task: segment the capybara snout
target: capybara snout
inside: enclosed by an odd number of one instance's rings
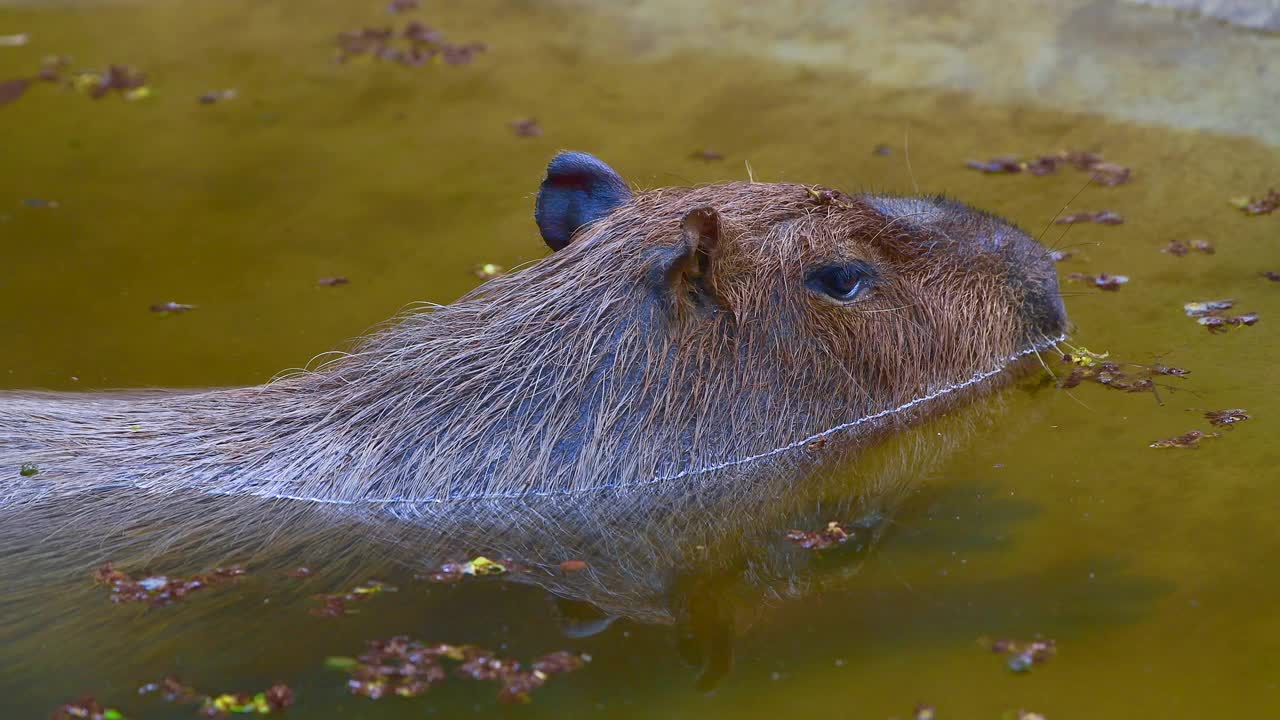
[[[898,229],[899,240],[936,259],[950,255],[969,258],[973,275],[997,282],[1002,276],[1012,291],[1011,299],[1018,305],[1022,331],[1019,337],[1024,345],[1037,344],[1062,335],[1067,330],[1067,315],[1059,290],[1055,262],[1049,250],[1029,234],[998,216],[943,197],[921,198],[873,196],[867,200],[888,217]]]

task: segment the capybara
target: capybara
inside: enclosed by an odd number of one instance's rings
[[[588,154],[565,152],[551,161],[535,204],[537,225],[554,254],[526,268],[488,282],[452,304],[406,315],[330,363],[256,387],[186,392],[68,394],[0,393],[0,467],[10,478],[0,484],[0,508],[57,501],[108,488],[130,487],[156,504],[175,492],[291,499],[304,503],[375,508],[559,494],[651,484],[748,463],[861,426],[942,397],[1004,371],[1013,361],[1062,336],[1066,321],[1052,261],[1038,242],[1006,221],[948,199],[859,195],[805,185],[745,182],[633,192],[614,170]],[[35,475],[19,474],[24,463],[39,469]]]

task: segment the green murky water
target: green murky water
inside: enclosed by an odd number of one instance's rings
[[[1277,184],[1280,150],[1247,139],[1124,124],[1095,117],[989,105],[969,95],[882,87],[834,70],[694,52],[654,55],[607,24],[532,3],[487,1],[442,5],[416,15],[388,17],[379,3],[227,2],[0,9],[0,33],[30,32],[27,47],[0,47],[0,80],[33,72],[44,54],[73,54],[77,69],[127,62],[151,73],[149,100],[93,99],[47,84],[0,110],[0,388],[74,389],[259,383],[361,333],[412,300],[447,302],[474,286],[474,263],[519,264],[544,254],[530,219],[533,193],[547,159],[561,147],[594,151],[642,187],[744,178],[814,182],[856,190],[946,192],[1038,231],[1081,187],[1083,175],[985,177],[962,167],[965,159],[1070,147],[1100,150],[1137,172],[1128,186],[1085,189],[1071,207],[1120,211],[1124,226],[1053,226],[1045,238],[1073,250],[1061,272],[1117,272],[1133,278],[1116,294],[1065,283],[1077,343],[1140,363],[1159,359],[1194,371],[1155,398],[1085,384],[1068,394],[1027,381],[885,444],[873,457],[909,489],[875,550],[810,558],[797,549],[766,584],[743,517],[703,518],[706,553],[719,553],[731,569],[665,568],[733,617],[733,668],[709,695],[694,689],[697,669],[681,662],[677,629],[626,617],[588,639],[565,638],[558,610],[541,588],[494,582],[435,587],[391,574],[401,592],[373,599],[360,614],[329,621],[307,615],[308,593],[340,591],[342,582],[317,577],[301,590],[262,576],[160,611],[110,605],[99,588],[81,611],[88,630],[19,623],[41,605],[4,604],[0,628],[27,628],[0,645],[0,702],[9,717],[38,717],[87,692],[137,718],[190,717],[194,711],[136,697],[136,686],[171,671],[207,690],[253,690],[281,680],[299,692],[291,717],[408,717],[503,713],[551,717],[906,717],[919,701],[938,706],[940,718],[992,718],[1021,707],[1055,718],[1267,717],[1280,712],[1280,583],[1270,566],[1280,549],[1274,322],[1280,317],[1280,286],[1258,275],[1280,267],[1280,216],[1246,218],[1224,201]],[[416,700],[352,698],[322,658],[357,653],[364,640],[398,633],[439,641],[480,643],[524,660],[559,648],[592,654],[588,668],[552,681],[528,708],[500,709],[489,686],[453,681]],[[336,32],[420,17],[458,41],[485,40],[492,48],[469,66],[417,68],[332,60]],[[1055,638],[1059,656],[1022,677],[976,643],[979,636]],[[1261,314],[1260,324],[1215,337],[1181,314],[1182,302],[1223,297]],[[1197,450],[1149,450],[1148,442],[1205,426],[1202,410],[1245,407],[1255,418]],[[778,533],[800,517],[819,524],[840,504],[836,488],[797,496]],[[1218,252],[1177,257],[1158,252],[1170,239],[1208,238]],[[185,316],[157,317],[147,306],[170,300],[198,306]],[[536,116],[545,133],[517,138],[506,123]],[[233,86],[237,98],[200,106],[200,93]],[[719,163],[689,158],[700,147],[724,153]],[[662,597],[635,604],[661,620]],[[346,286],[319,287],[320,276],[347,276]]]

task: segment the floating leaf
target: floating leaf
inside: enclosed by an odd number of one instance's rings
[[[1180,240],[1173,240],[1164,248],[1161,251],[1165,253],[1177,256],[1185,256],[1192,250],[1205,254],[1214,254],[1216,251],[1212,244],[1205,240],[1201,239],[1193,239],[1188,242],[1184,242]]]
[[[1083,347],[1071,347],[1072,352],[1063,356],[1065,361],[1084,367],[1092,367],[1105,360],[1110,356],[1110,352],[1096,353],[1091,351]]]
[[[184,599],[191,593],[218,585],[245,574],[245,569],[238,565],[215,568],[212,572],[183,577],[170,577],[159,575],[149,575],[136,579],[114,567],[109,561],[94,572],[95,583],[111,586],[111,600],[116,603],[145,602],[153,606],[164,606]]]
[[[22,77],[0,82],[0,106],[11,103],[19,99],[26,91],[31,83],[31,78]]]
[[[1087,282],[1102,290],[1109,291],[1117,291],[1121,285],[1126,284],[1129,280],[1128,276],[1105,273],[1100,273],[1095,276],[1077,272],[1073,272],[1068,275],[1068,279],[1072,281]]]
[[[1223,333],[1234,327],[1251,326],[1257,323],[1259,318],[1257,313],[1246,313],[1241,315],[1231,316],[1225,316],[1217,314],[1201,317],[1197,320],[1198,324],[1203,325],[1210,333]]]
[[[1125,218],[1111,210],[1100,210],[1091,212],[1080,212],[1063,215],[1054,220],[1054,224],[1097,223],[1095,224],[1115,225],[1122,224]]]
[[[231,100],[237,97],[237,92],[233,87],[221,90],[214,90],[208,91],[198,96],[197,101],[198,103],[207,105],[225,101]]]
[[[1016,174],[1024,172],[1036,176],[1055,174],[1060,165],[1068,165],[1092,174],[1092,181],[1107,186],[1114,186],[1126,183],[1131,179],[1132,171],[1129,167],[1104,161],[1100,154],[1081,151],[1062,150],[1052,154],[1041,155],[1025,162],[1015,156],[998,156],[986,161],[969,160],[965,163],[966,167],[988,174]]]
[[[147,99],[151,97],[153,93],[152,89],[148,86],[143,86],[131,89],[124,92],[124,98],[129,101],[138,101]]]
[[[1215,438],[1219,437],[1219,433],[1207,433],[1197,430],[1192,430],[1175,437],[1157,440],[1148,445],[1152,448],[1181,448],[1186,449],[1198,447],[1199,442],[1203,439],[1208,438]]]
[[[1251,416],[1243,409],[1224,409],[1226,410],[1208,411],[1204,413],[1205,418],[1214,426],[1225,426],[1251,419]]]
[[[1195,302],[1189,302],[1184,304],[1184,312],[1189,317],[1200,317],[1232,308],[1236,302],[1231,299],[1222,299],[1220,300],[1215,300]]]
[[[156,683],[149,683],[140,687],[138,691],[138,695],[147,695],[154,692],[160,692],[162,698],[168,702],[179,702],[183,703],[192,702],[200,699],[200,694],[193,688],[185,684],[175,675],[169,674]]]
[[[350,670],[356,667],[359,663],[355,658],[344,656],[330,656],[325,659],[324,666],[329,669],[338,670]]]
[[[1015,174],[1020,173],[1027,168],[1027,164],[1021,161],[1016,156],[999,156],[987,161],[970,160],[965,162],[966,167],[988,174]]]
[[[521,137],[531,137],[540,136],[544,133],[542,129],[535,118],[521,118],[509,122],[508,125],[516,136]]]
[[[1232,198],[1229,202],[1241,210],[1247,215],[1256,215],[1269,214],[1280,207],[1280,191],[1271,188],[1266,194],[1257,198],[1239,197]]]
[[[822,550],[837,544],[844,544],[851,536],[850,531],[836,521],[830,521],[823,530],[813,531],[790,530],[783,536],[786,540],[806,549]]]
[[[398,589],[393,586],[388,585],[379,581],[374,580],[360,586],[353,588],[352,593],[359,595],[372,595],[390,591],[393,592]]]
[[[370,642],[366,651],[349,667],[328,666],[346,671],[351,675],[346,686],[352,694],[377,699],[390,696],[413,697],[421,695],[448,678],[443,660],[458,664],[453,668],[455,677],[486,681],[497,681],[500,685],[498,700],[505,703],[530,701],[530,692],[545,684],[551,676],[576,670],[591,660],[588,655],[577,655],[563,651],[549,654],[535,660],[527,671],[518,661],[500,657],[478,646],[441,644],[427,645],[406,636],[398,636],[389,639]]]
[[[321,606],[310,610],[310,614],[320,617],[337,617],[348,614],[355,614],[357,611],[348,607],[350,603],[365,601],[373,596],[388,592],[395,592],[397,588],[377,580],[370,580],[364,584],[354,587],[349,592],[315,596],[321,602]]]
[[[507,570],[506,566],[482,556],[478,556],[465,565],[462,573],[477,576],[488,576],[505,574]]]
[[[75,702],[64,704],[53,713],[53,720],[126,720],[126,716],[120,711],[114,708],[105,707],[92,697],[87,696]]]
[[[407,66],[423,66],[429,64],[439,64],[460,65],[470,63],[476,55],[487,50],[485,43],[474,42],[462,44],[455,44],[446,41],[443,33],[415,20],[410,22],[398,33],[392,27],[368,28],[341,33],[337,39],[339,49],[337,61],[345,63],[354,58],[366,58],[395,62]]]
[[[419,573],[415,577],[437,583],[450,583],[457,582],[468,576],[478,577],[502,575],[513,572],[527,572],[526,568],[520,563],[510,558],[504,558],[499,562],[480,556],[464,563],[458,562],[447,562],[440,564],[437,568],[423,573]]]
[[[1050,639],[1037,639],[1024,643],[1006,639],[989,640],[984,637],[981,642],[987,645],[992,652],[1006,656],[1006,665],[1011,672],[1020,673],[1029,672],[1034,666],[1046,662],[1056,654],[1056,642]]]
[[[1152,365],[1115,362],[1108,359],[1109,353],[1094,353],[1084,348],[1078,348],[1068,345],[1071,352],[1062,355],[1062,362],[1075,366],[1068,375],[1058,379],[1058,387],[1068,390],[1087,380],[1117,390],[1129,392],[1157,392],[1156,376],[1186,377],[1191,373],[1187,369],[1157,364]]]
[[[235,714],[249,714],[266,715],[279,712],[292,705],[295,700],[293,690],[285,684],[276,684],[264,691],[252,694],[242,693],[221,693],[214,695],[205,695],[182,683],[176,676],[171,675],[166,677],[159,683],[148,684],[139,690],[139,694],[147,694],[158,689],[163,689],[163,697],[167,702],[190,703],[198,702],[200,706],[199,712],[203,717],[220,718]]]

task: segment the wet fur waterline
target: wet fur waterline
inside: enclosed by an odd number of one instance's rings
[[[938,390],[891,408],[845,422],[764,452],[642,481],[604,484],[589,488],[490,494],[442,498],[413,499],[396,497],[390,498],[373,498],[354,501],[279,494],[268,494],[261,497],[330,505],[349,506],[395,505],[399,506],[434,505],[456,502],[496,500],[511,500],[523,498],[577,496],[585,493],[645,487],[711,473],[768,459],[829,438],[842,432],[896,416],[921,406],[976,386],[1004,372],[1016,362],[1056,346],[1067,339],[1066,333],[1037,343],[1008,357],[1005,362],[994,368],[977,373],[967,380],[946,386]],[[214,495],[232,495],[228,493],[209,492]]]

